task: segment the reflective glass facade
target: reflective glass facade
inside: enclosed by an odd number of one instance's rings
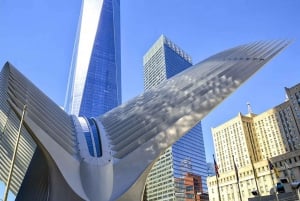
[[[69,77],[69,81],[65,103],[65,110],[71,114],[90,117],[100,115],[112,109],[121,103],[121,80],[120,57],[120,0],[84,0],[83,3],[78,29],[77,38],[75,42],[73,59]]]
[[[158,200],[184,200],[193,197],[197,200],[197,193],[207,190],[206,182],[207,170],[203,138],[201,123],[200,123],[191,130],[164,153],[154,165],[147,179],[146,192],[147,195],[145,196],[147,201]],[[144,56],[144,79],[145,91],[159,84],[163,81],[179,73],[192,65],[191,58],[186,53],[164,36],[161,36],[158,40]],[[187,175],[193,175],[199,182],[199,177],[202,182],[187,186],[180,184],[187,179]]]

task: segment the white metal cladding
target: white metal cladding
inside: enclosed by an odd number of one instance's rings
[[[40,148],[43,148],[47,163],[52,164],[49,168],[50,181],[55,188],[48,188],[48,193],[52,201],[59,195],[60,200],[67,200],[71,193],[75,194],[76,200],[101,200],[105,201],[120,200],[125,201],[142,199],[142,195],[147,175],[156,159],[164,151],[188,131],[215,107],[235,90],[261,67],[290,43],[286,41],[273,41],[269,42],[258,42],[230,49],[215,55],[199,63],[155,87],[147,91],[143,94],[101,116],[96,119],[100,133],[101,140],[105,145],[102,150],[105,154],[101,157],[88,159],[83,156],[78,148],[78,140],[85,140],[78,135],[82,135],[83,131],[80,126],[75,126],[71,117],[39,90],[11,65],[7,63],[1,73],[0,110],[0,158],[1,167],[0,175],[2,180],[6,179],[18,126],[21,112],[24,105],[28,105],[24,121],[27,131],[23,127],[20,156],[16,163],[16,172],[12,187],[16,193],[32,155],[35,145],[27,132],[31,135]],[[62,189],[67,189],[69,193],[64,193]],[[31,195],[26,195],[29,201]]]
[[[6,70],[2,70],[0,78],[0,127],[1,131],[0,132],[0,180],[6,182],[8,177],[10,167],[17,136],[19,126],[20,122],[20,118],[10,107],[7,101],[9,98],[7,91],[8,86],[9,72]],[[27,169],[30,162],[36,146],[34,142],[28,133],[26,129],[22,128],[18,151],[16,156],[16,160],[12,176],[11,189],[13,193],[17,193],[19,189]]]
[[[193,66],[156,86],[130,101],[114,109],[98,118],[105,130],[106,135],[110,142],[113,157],[117,159],[114,166],[114,191],[116,198],[120,197],[120,200],[137,200],[141,199],[143,188],[136,183],[139,181],[144,181],[155,159],[164,151],[194,126],[215,107],[219,104],[259,69],[288,45],[289,41],[271,41],[267,42],[258,42],[240,46],[224,51],[209,58]],[[132,185],[128,191],[128,184]],[[135,193],[137,197],[131,197]],[[137,182],[135,178],[139,178]]]
[[[215,55],[194,66],[164,82],[157,87],[148,91],[125,104],[109,112],[100,118],[111,141],[112,149],[116,158],[122,158],[136,149],[142,144],[158,135],[163,137],[161,139],[164,143],[169,137],[177,139],[184,133],[190,129],[208,113],[262,66],[272,58],[289,43],[285,41],[274,41],[270,42],[258,42],[233,48]],[[162,147],[169,147],[169,143]]]
[[[21,110],[26,103],[27,107],[26,115],[31,119],[41,128],[54,140],[64,148],[68,152],[72,155],[76,155],[76,138],[72,120],[70,116],[68,115],[58,106],[42,92],[37,88],[30,82],[19,72],[15,68],[11,67],[6,69],[10,70],[9,71],[9,77],[8,88],[7,92],[9,97],[8,102],[16,106]]]
[[[0,126],[1,130],[0,137],[0,179],[5,182],[6,182],[16,141],[18,128],[20,123],[20,117],[11,106],[14,105],[21,110],[26,103],[27,107],[26,116],[31,118],[59,144],[68,152],[72,155],[76,154],[75,132],[72,121],[69,116],[52,101],[39,90],[21,74],[8,63],[7,62],[1,73],[0,118]],[[36,145],[23,125],[22,129],[20,141],[12,179],[11,190],[15,193],[17,193],[23,179],[36,147]]]

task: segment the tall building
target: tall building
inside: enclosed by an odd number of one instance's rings
[[[285,87],[286,94],[287,100],[283,103],[277,106],[276,107],[276,108],[278,112],[278,118],[281,123],[280,125],[280,129],[284,139],[286,146],[286,150],[289,151],[293,151],[299,149],[300,149],[300,83],[290,88]]]
[[[253,118],[254,130],[254,136],[256,136],[258,145],[254,150],[256,153],[260,153],[255,157],[257,158],[253,157],[255,162],[258,161],[264,160],[286,153],[287,151],[285,147],[284,141],[282,137],[282,133],[280,131],[280,123],[278,120],[277,116],[278,112],[275,107],[270,109],[258,115]]]
[[[261,195],[269,195],[271,189],[277,181],[272,179],[268,165],[267,159],[286,153],[284,142],[281,135],[276,116],[277,112],[274,108],[258,115],[251,113],[244,115],[240,113],[234,118],[217,127],[212,129],[215,151],[220,177],[218,178],[219,188],[217,186],[216,176],[210,177],[207,180],[210,199],[214,201],[219,201],[217,190],[220,194],[222,201],[228,201],[239,200],[240,194],[243,200],[245,200],[254,196],[252,192],[258,189]],[[236,172],[235,166],[237,167],[238,171]],[[254,172],[254,171],[256,171],[256,178]],[[236,174],[240,175],[236,178]]]
[[[290,88],[285,87],[286,94],[290,102],[291,108],[292,106],[292,114],[295,118],[297,121],[297,125],[296,125],[298,130],[300,130],[300,83],[299,83],[294,86]]]
[[[147,179],[146,185],[147,199],[148,201],[155,200],[169,200],[171,199],[184,200],[196,195],[189,193],[197,191],[199,193],[207,189],[206,185],[207,169],[201,123],[200,123],[184,136],[165,152],[154,165]],[[186,69],[192,65],[191,57],[166,37],[162,35],[154,44],[145,55],[143,59],[144,71],[144,85],[146,91],[160,84],[164,81]],[[186,175],[200,176],[198,181],[202,180],[202,184],[197,186],[193,185],[188,185],[195,190],[185,191],[186,185],[176,184],[180,181],[183,181]]]
[[[251,114],[246,115],[238,114],[238,116],[215,128],[212,128],[213,139],[214,141],[216,157],[218,160],[219,173],[223,173],[234,170],[233,155],[235,158],[235,162],[240,168],[251,164],[250,157],[255,162],[267,159],[281,154],[286,153],[284,145],[276,118],[276,110],[272,109],[259,115]]]
[[[120,0],[83,0],[74,49],[65,102],[65,109],[68,113],[80,116],[97,116],[110,110],[121,103],[121,80],[120,57]]]
[[[234,118],[217,127],[212,129],[216,156],[220,175],[219,182],[219,190],[223,201],[228,201],[238,199],[238,192],[237,184],[239,184],[241,193],[243,198],[253,197],[252,191],[258,189],[261,195],[269,195],[272,187],[281,177],[286,178],[289,182],[300,178],[299,170],[300,162],[299,154],[300,142],[299,122],[300,100],[300,83],[290,88],[285,88],[287,99],[286,101],[258,115],[251,113],[244,115],[240,113]],[[216,177],[209,177],[207,181],[211,200],[218,200]],[[280,173],[278,178],[272,179],[268,165],[267,159],[271,160]],[[233,159],[239,170],[239,181],[237,181]],[[254,164],[252,167],[250,158]],[[256,172],[256,179],[254,172]]]
[[[298,119],[294,118],[292,106],[291,107],[290,101],[287,100],[274,108],[277,110],[277,118],[279,122],[279,126],[280,130],[285,146],[286,151],[293,151],[300,148],[299,129],[298,130],[297,120]]]

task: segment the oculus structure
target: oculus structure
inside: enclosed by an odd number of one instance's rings
[[[22,183],[15,200],[43,200],[47,201],[68,200],[134,201],[141,200],[147,175],[155,161],[163,152],[198,123],[204,117],[258,70],[288,45],[289,41],[269,41],[267,42],[257,42],[236,47],[217,54],[193,66],[153,88],[134,98],[130,101],[100,116],[88,118],[69,115],[44,94],[8,62],[1,71],[0,89],[0,122],[1,136],[0,140],[1,162],[0,180],[4,180],[7,176],[13,148],[13,141],[16,137],[24,106],[27,107],[22,124],[19,157],[16,158],[15,169],[21,170],[28,155],[32,154],[34,141],[37,147],[33,155],[34,160],[30,165],[23,181],[20,181],[19,170],[14,174],[10,188],[16,193],[18,184]]]

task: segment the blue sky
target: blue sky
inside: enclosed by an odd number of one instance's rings
[[[229,98],[208,115],[202,122],[206,149],[207,160],[212,161],[213,146],[210,129],[236,116],[238,112],[247,113],[246,102],[250,102],[254,113],[260,113],[284,101],[285,97],[284,87],[290,87],[300,82],[300,25],[300,0],[265,0],[230,0],[226,1],[218,0],[213,1],[209,0],[130,0],[121,2],[122,84],[123,102],[143,92],[143,73],[142,58],[145,53],[162,33],[192,56],[194,64],[215,53],[237,45],[259,40],[290,39],[294,41],[287,49],[269,63]],[[68,75],[81,1],[77,0],[29,0],[25,1],[7,0],[0,0],[0,66],[9,61],[13,64],[34,83],[59,105],[63,105],[66,89]]]

